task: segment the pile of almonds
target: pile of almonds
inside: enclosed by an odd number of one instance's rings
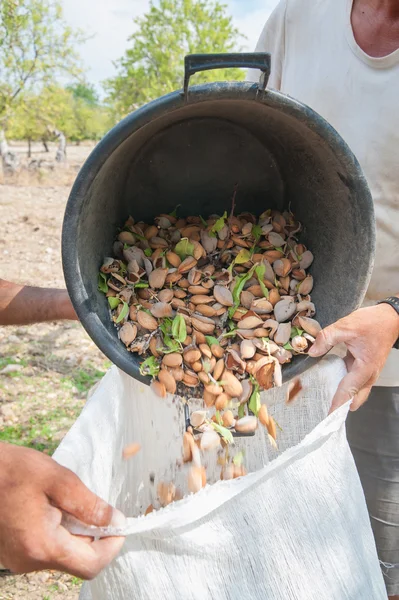
[[[248,212],[234,216],[233,208],[230,215],[212,215],[206,220],[199,216],[178,218],[175,213],[158,215],[152,224],[137,222],[131,217],[126,221],[113,246],[113,257],[106,257],[99,273],[99,288],[107,296],[113,321],[117,327],[120,339],[128,351],[142,355],[141,373],[152,377],[152,389],[161,397],[177,393],[183,398],[202,397],[207,411],[197,411],[191,415],[191,430],[186,434],[184,460],[193,462],[192,491],[203,485],[204,475],[193,442],[193,434],[201,433],[200,450],[207,451],[232,440],[231,432],[247,434],[256,430],[259,420],[267,429],[272,442],[276,437],[276,425],[260,403],[260,391],[282,384],[282,366],[296,355],[307,353],[321,327],[314,317],[316,311],[312,301],[313,277],[307,271],[313,261],[313,254],[296,239],[302,228],[292,213],[267,210],[258,218]]]

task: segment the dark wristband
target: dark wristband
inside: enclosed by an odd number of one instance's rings
[[[399,298],[394,296],[393,297],[389,297],[383,300],[378,302],[377,304],[387,304],[391,306],[397,313],[399,318]],[[399,350],[399,338],[398,338],[393,347]]]

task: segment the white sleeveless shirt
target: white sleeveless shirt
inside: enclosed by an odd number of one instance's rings
[[[356,43],[351,24],[352,0],[281,0],[263,29],[256,50],[270,52],[272,56],[272,71],[268,86],[288,94],[312,108],[321,115],[339,132],[356,156],[367,179],[374,200],[377,226],[377,241],[375,265],[364,305],[370,305],[381,299],[399,293],[399,50],[380,58],[369,57]],[[393,350],[376,385],[399,386],[399,350]],[[259,71],[250,70],[248,80],[255,81],[259,80]]]

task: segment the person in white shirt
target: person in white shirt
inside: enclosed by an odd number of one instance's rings
[[[363,308],[328,327],[319,335],[311,351],[312,356],[320,356],[344,341],[348,350],[348,375],[343,379],[333,400],[332,410],[353,397],[352,411],[347,424],[348,437],[363,485],[389,598],[399,600],[399,350],[391,348],[398,343],[399,328],[399,169],[399,0],[281,0],[263,29],[256,50],[270,52],[272,57],[272,68],[269,86],[293,97],[317,111],[340,133],[357,157],[370,186],[375,206],[377,229],[377,245],[375,266]],[[257,81],[260,75],[256,71],[248,73],[250,80]],[[375,304],[388,298],[390,303]]]

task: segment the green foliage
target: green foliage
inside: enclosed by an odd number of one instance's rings
[[[109,102],[115,105],[117,119],[143,104],[160,96],[182,87],[184,70],[184,55],[191,53],[222,53],[240,50],[240,41],[242,37],[233,25],[232,18],[227,14],[226,7],[217,0],[151,0],[148,12],[135,20],[137,29],[129,39],[131,45],[120,60],[115,63],[119,74],[105,82]],[[204,71],[193,78],[193,83],[229,80],[240,80],[244,78],[244,73],[238,69]]]
[[[66,86],[66,89],[71,92],[74,98],[84,101],[87,105],[92,106],[96,106],[99,104],[99,100],[98,95],[93,85],[86,83],[78,82],[80,83],[73,84]]]
[[[77,141],[88,139],[99,139],[110,127],[109,115],[105,108],[99,105],[92,105],[79,97],[75,97],[72,91],[61,87],[55,84],[51,84],[37,91],[28,91],[20,94],[8,119],[7,132],[9,138],[16,139],[22,139],[39,140],[50,135],[56,129],[61,130],[70,141]]]
[[[61,4],[60,0],[1,0],[0,5],[0,119],[5,119],[10,108],[24,90],[31,90],[40,83],[46,85],[50,83],[60,73],[76,76],[80,73],[78,57],[74,49],[75,44],[82,40],[80,32],[73,31],[63,20]]]
[[[140,372],[142,376],[146,376],[148,375],[152,377],[156,377],[159,373],[160,367],[155,357],[151,356],[141,363],[140,368]]]

